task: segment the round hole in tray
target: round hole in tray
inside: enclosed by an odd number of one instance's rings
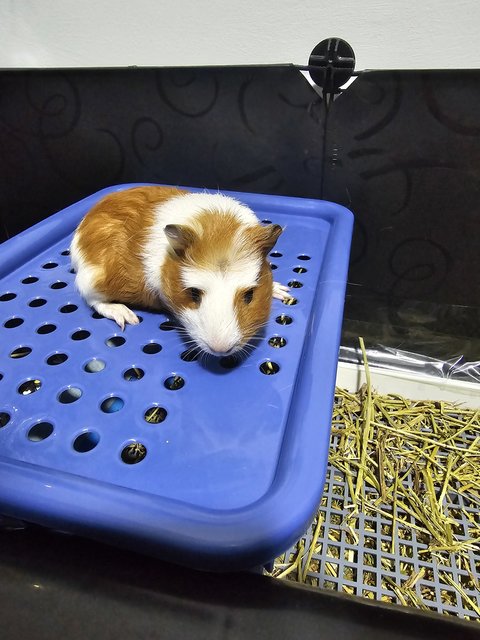
[[[304,261],[307,261],[311,259],[312,258],[308,255],[305,254],[301,254],[297,256],[297,259]]]
[[[270,263],[270,266],[271,270],[275,270],[279,267],[276,264],[272,263]]]
[[[121,336],[112,336],[105,341],[105,344],[109,347],[113,347],[111,348],[122,346],[126,341],[126,339]]]
[[[62,256],[66,256],[70,255],[70,250],[67,249],[67,250],[62,251],[61,254]]]
[[[162,348],[160,344],[153,342],[152,342],[143,346],[142,351],[147,354],[155,354],[160,352]]]
[[[65,389],[57,396],[58,401],[63,404],[70,404],[77,401],[82,395],[82,392],[80,388],[71,386]]]
[[[37,379],[32,379],[26,381],[19,385],[18,389],[18,393],[25,396],[30,395],[34,393],[40,389],[42,385],[41,381]]]
[[[14,318],[11,318],[6,321],[5,322],[3,326],[8,329],[15,328],[23,324],[24,320],[22,318],[16,317],[12,317]]]
[[[18,359],[25,357],[30,354],[33,350],[29,347],[21,346],[16,348],[9,354],[11,358]]]
[[[100,359],[94,358],[93,358],[87,362],[84,366],[84,370],[89,373],[96,373],[102,371],[105,367],[106,366],[104,361]]]
[[[77,305],[73,304],[66,304],[59,309],[61,313],[67,314],[75,311],[78,309]]]
[[[15,298],[16,298],[16,294],[12,292],[8,292],[6,293],[1,295],[0,297],[0,301],[3,302],[9,301]]]
[[[292,306],[297,304],[298,302],[299,301],[295,298],[293,297],[289,297],[283,300],[282,299],[282,303],[288,306]]]
[[[260,222],[262,222],[262,224],[266,224],[267,225],[272,224],[272,221],[268,219],[264,219]]]
[[[124,463],[129,464],[134,464],[138,463],[144,459],[147,453],[147,449],[142,443],[136,442],[132,442],[124,447],[121,453],[121,458]]]
[[[308,271],[305,267],[301,266],[297,266],[293,268],[293,270],[295,273],[299,273],[302,274],[307,272]]]
[[[303,283],[300,282],[296,280],[292,280],[288,282],[288,286],[292,288],[299,288],[303,287]]]
[[[80,453],[84,453],[88,452],[92,450],[96,447],[100,440],[100,436],[97,432],[93,431],[86,431],[75,438],[73,445],[74,450]]]
[[[53,433],[54,429],[53,425],[49,422],[43,421],[32,426],[29,430],[27,436],[30,441],[35,442],[39,442],[44,440],[50,436]]]
[[[261,372],[266,375],[273,375],[277,373],[280,369],[279,365],[277,363],[270,361],[264,361],[259,367]]]
[[[75,341],[79,341],[87,339],[91,334],[88,330],[80,329],[76,331],[71,335],[71,339]]]
[[[2,428],[6,426],[10,420],[10,414],[4,411],[1,411],[0,414],[0,428]]]
[[[91,315],[92,318],[95,319],[101,319],[105,317],[101,315],[96,311],[94,311]]]
[[[75,269],[71,268],[69,269],[69,273],[74,274],[76,273]]]
[[[198,348],[194,347],[193,348],[189,348],[181,353],[180,357],[183,361],[190,362],[196,361],[200,355],[200,351]]]
[[[276,348],[280,348],[284,347],[287,343],[286,339],[280,336],[274,336],[269,339],[268,344],[273,347]]]
[[[30,276],[25,278],[21,281],[23,284],[31,284],[36,282],[40,279],[39,278],[34,276]]]
[[[276,317],[276,321],[277,323],[285,326],[290,324],[293,322],[293,318],[285,314],[282,314]]]
[[[111,396],[102,401],[100,406],[101,410],[105,413],[115,413],[121,410],[124,405],[124,401],[120,398],[116,396]]]
[[[59,365],[66,361],[68,359],[68,355],[64,353],[55,353],[51,355],[46,359],[46,363],[51,366],[54,366]]]
[[[142,379],[144,376],[144,371],[141,369],[137,367],[132,367],[125,371],[123,375],[124,379],[128,381],[136,381]]]
[[[168,320],[163,322],[159,325],[159,328],[163,331],[171,331],[176,329],[177,327],[176,323],[172,320]]]
[[[271,252],[269,255],[274,258],[278,258],[282,257],[283,254],[277,251],[273,251],[275,252]]]
[[[43,298],[35,298],[28,303],[28,306],[33,308],[40,307],[45,305],[47,301]]]
[[[57,267],[58,265],[57,263],[53,262],[48,262],[42,265],[43,270],[44,269],[52,269]]]
[[[180,376],[176,374],[174,374],[170,376],[165,380],[164,385],[167,389],[172,390],[177,390],[181,389],[184,385],[185,383],[184,379]]]
[[[68,286],[66,282],[62,281],[56,281],[50,285],[50,288],[55,290],[62,289]]]
[[[232,356],[227,356],[220,358],[219,362],[220,366],[226,369],[232,369],[239,365],[240,361],[238,357],[234,355],[230,355]]]
[[[49,323],[39,326],[36,331],[37,333],[42,335],[51,333],[56,330],[56,325]]]
[[[144,416],[145,421],[151,424],[159,424],[165,420],[167,416],[167,411],[163,407],[157,406],[153,406],[145,411]]]

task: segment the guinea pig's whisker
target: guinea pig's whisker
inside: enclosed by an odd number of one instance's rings
[[[232,327],[232,326],[236,321],[235,317],[234,319],[233,317],[228,323],[226,326],[226,328],[228,328]]]
[[[195,354],[196,358],[200,357],[201,354],[203,350],[200,348],[199,348],[197,344],[193,344],[193,346],[188,349],[188,354]]]
[[[253,341],[259,342],[263,341],[265,338],[265,336],[259,335],[255,335],[251,337],[248,342],[255,342]]]
[[[186,329],[184,327],[180,326],[176,327],[175,328],[182,337],[186,337],[190,338],[190,336]]]
[[[209,365],[208,364],[209,353],[204,349],[202,348],[200,357],[201,363],[205,366]]]

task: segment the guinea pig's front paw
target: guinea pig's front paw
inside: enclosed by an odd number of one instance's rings
[[[125,324],[139,324],[139,319],[137,315],[125,305],[117,303],[98,303],[94,306],[97,312],[105,317],[113,320],[118,324],[122,331],[124,330]]]
[[[273,282],[273,297],[282,301],[284,301],[292,297],[289,293],[289,288],[277,282]]]

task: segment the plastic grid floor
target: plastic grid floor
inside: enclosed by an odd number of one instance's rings
[[[444,614],[454,615],[472,620],[480,620],[480,590],[472,586],[472,575],[478,582],[480,575],[480,548],[467,550],[468,564],[462,563],[460,557],[452,553],[443,553],[437,557],[423,560],[419,552],[427,549],[428,545],[423,542],[415,529],[397,525],[396,532],[392,532],[392,521],[388,520],[379,513],[366,514],[361,512],[353,518],[349,518],[349,512],[343,506],[351,503],[348,484],[343,472],[329,464],[327,468],[326,480],[323,497],[318,512],[321,523],[313,554],[307,570],[306,565],[307,553],[303,556],[302,566],[307,584],[392,603],[403,603],[392,588],[393,584],[400,585],[422,570],[422,575],[414,585],[417,598],[424,608]],[[460,540],[468,540],[468,528],[474,523],[480,523],[478,511],[459,493],[450,493],[446,498],[451,505],[459,506],[448,511],[455,521],[456,537]],[[316,526],[315,520],[303,537],[304,549],[310,549]],[[403,520],[414,523],[414,518],[398,507],[397,513]],[[446,581],[446,576],[460,586],[470,601],[464,599],[457,589]],[[292,557],[298,552],[298,544],[287,552],[286,557]],[[339,436],[333,436],[331,445],[333,449],[338,442]],[[408,475],[405,481],[412,488],[414,479]],[[392,533],[394,537],[394,547],[392,551]],[[465,514],[470,514],[470,522]]]

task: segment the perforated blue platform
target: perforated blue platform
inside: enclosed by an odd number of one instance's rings
[[[102,195],[134,184],[105,189],[49,218],[0,246],[0,513],[56,528],[98,538],[198,568],[224,570],[254,567],[272,559],[301,536],[317,508],[323,489],[352,224],[350,211],[325,201],[228,192],[251,207],[261,219],[287,226],[271,256],[274,279],[291,286],[297,304],[286,305],[275,299],[266,333],[250,356],[239,364],[228,360],[185,360],[186,346],[166,315],[140,310],[141,325],[127,327],[123,334],[112,321],[97,317],[75,291],[68,250],[72,232],[85,213]]]

